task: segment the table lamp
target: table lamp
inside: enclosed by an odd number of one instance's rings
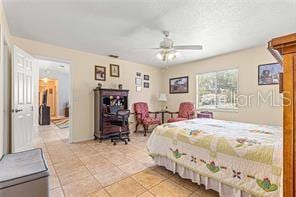
[[[165,93],[160,93],[160,95],[158,99],[160,101],[164,103],[167,101],[167,97]],[[166,106],[161,110],[166,111],[167,110],[167,106]]]

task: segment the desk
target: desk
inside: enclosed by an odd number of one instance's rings
[[[127,109],[128,107],[128,90],[125,90],[96,88],[96,89],[92,90],[94,91],[94,133],[95,139],[99,139],[101,141],[104,139],[108,139],[115,134],[120,130],[120,127],[115,125],[111,125],[112,121],[116,121],[116,115],[114,114],[114,110],[119,109]],[[129,132],[128,127],[129,126],[125,126],[128,128],[123,128],[122,131],[127,133]],[[113,114],[111,113],[109,112],[113,112]]]
[[[105,133],[118,133],[120,130],[121,128],[122,133],[129,133],[129,127],[128,120],[126,121],[126,125],[123,127],[119,125],[115,124],[115,122],[122,122],[122,119],[118,118],[118,116],[114,114],[104,114],[104,122],[103,122],[105,129]]]

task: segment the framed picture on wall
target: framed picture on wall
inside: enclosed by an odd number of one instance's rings
[[[173,78],[169,79],[169,84],[170,94],[184,93],[188,93],[188,76],[183,76],[185,77],[181,77]]]
[[[278,63],[271,63],[269,64],[263,64],[258,66],[258,85],[272,85],[279,84],[280,78],[280,74],[282,71],[282,66]]]
[[[142,78],[136,77],[135,80],[135,84],[138,86],[142,86]]]
[[[150,79],[149,75],[144,75],[144,80],[149,81],[149,77]]]
[[[136,91],[139,92],[143,89],[142,88],[141,86],[136,86]]]
[[[140,72],[136,72],[136,76],[139,77],[141,77],[141,73]]]
[[[120,77],[120,72],[119,65],[114,64],[110,64],[110,76],[113,77]]]
[[[149,88],[149,82],[144,82],[144,88]]]
[[[95,80],[104,81],[106,80],[106,68],[102,66],[97,66],[96,64],[95,69]]]

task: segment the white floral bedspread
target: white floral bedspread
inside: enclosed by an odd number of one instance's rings
[[[151,156],[153,157],[158,155],[165,156],[178,163],[202,175],[213,178],[221,182],[256,196],[280,196],[282,165],[282,127],[274,126],[260,125],[210,119],[195,119],[173,123],[164,124],[155,128],[148,141],[147,147]]]

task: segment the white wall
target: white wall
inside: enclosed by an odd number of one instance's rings
[[[132,103],[139,101],[147,101],[151,110],[159,110],[159,106],[160,104],[157,99],[162,89],[162,72],[157,68],[149,66],[103,56],[88,53],[56,46],[12,36],[11,38],[11,42],[31,54],[37,57],[46,57],[58,60],[65,60],[70,63],[70,67],[71,83],[72,87],[71,91],[71,95],[73,99],[73,105],[69,107],[73,117],[72,126],[72,139],[75,141],[89,139],[93,137],[93,116],[94,112],[93,95],[93,90],[98,82],[102,83],[104,88],[117,88],[117,84],[123,84],[124,89],[130,89],[129,98],[129,108],[132,108]],[[150,75],[150,89],[145,88],[140,92],[136,92],[135,81],[136,72],[139,72]],[[94,80],[94,66],[97,65],[106,66],[106,77],[108,79],[104,82]],[[109,63],[120,65],[120,78],[110,77],[109,70]]]
[[[39,79],[46,77],[50,79],[58,80],[58,89],[57,93],[58,103],[58,114],[59,116],[63,116],[65,115],[65,111],[64,110],[67,102],[68,104],[69,102],[69,93],[70,95],[69,87],[70,77],[69,73],[56,70],[48,70],[40,69],[39,72]]]
[[[151,110],[158,110],[160,103],[156,100],[160,92],[165,91],[168,96],[168,106],[170,110],[176,110],[180,102],[185,101],[190,101],[195,102],[195,74],[200,73],[231,68],[235,67],[239,68],[239,94],[251,94],[259,92],[266,93],[270,91],[277,92],[279,86],[257,86],[257,68],[258,64],[270,63],[275,61],[264,46],[215,57],[208,59],[175,66],[170,67],[162,70],[145,65],[135,63],[126,61],[69,49],[48,44],[24,39],[10,36],[1,3],[0,4],[0,18],[1,30],[4,26],[8,39],[11,44],[15,44],[33,55],[40,57],[47,57],[59,60],[65,60],[71,62],[71,80],[72,88],[70,91],[73,98],[73,106],[71,106],[71,112],[73,115],[73,140],[81,140],[93,137],[93,97],[92,90],[96,85],[98,81],[94,81],[94,65],[106,66],[107,76],[107,81],[103,82],[103,87],[111,87],[115,88],[119,83],[123,84],[124,88],[130,89],[130,96],[129,105],[137,101],[146,101],[149,103]],[[272,124],[282,124],[282,108],[265,105],[260,106],[252,105],[252,106],[239,109],[237,113],[231,112],[215,112],[216,118],[248,122]],[[175,77],[189,75],[189,94],[169,95],[168,84],[169,78]],[[142,92],[135,92],[134,78],[136,72],[150,75],[150,89],[143,88]],[[120,64],[121,78],[113,78],[109,76],[109,63]],[[3,144],[3,130],[0,126],[0,144]],[[3,101],[3,86],[0,84],[0,100]],[[2,54],[1,59],[0,72],[3,73]],[[0,124],[3,125],[3,116],[1,112],[0,117]],[[279,94],[276,93],[276,99],[279,100]],[[2,113],[3,106],[1,102],[0,109]],[[0,145],[0,156],[3,151]],[[1,35],[1,40],[3,39],[3,35]],[[3,83],[1,78],[0,83]]]
[[[266,94],[270,91],[274,91],[276,95],[276,100],[279,100],[278,85],[268,86],[257,86],[257,70],[259,64],[270,63],[275,61],[264,46],[254,48],[195,62],[170,67],[167,69],[162,70],[149,66],[107,57],[82,52],[16,37],[11,37],[12,42],[33,55],[58,59],[67,60],[71,62],[70,66],[73,102],[72,110],[73,116],[73,140],[81,140],[91,138],[93,134],[93,95],[92,90],[99,81],[94,81],[94,65],[101,65],[106,67],[107,75],[107,81],[103,82],[103,87],[116,88],[119,83],[123,84],[124,88],[131,90],[129,103],[130,109],[132,104],[137,101],[146,101],[149,103],[151,110],[158,110],[160,103],[156,100],[160,92],[165,91],[168,96],[168,106],[170,110],[177,110],[179,103],[183,101],[191,101],[195,103],[195,74],[200,73],[231,68],[239,68],[239,94],[256,94],[259,90],[262,94]],[[278,125],[282,124],[282,107],[273,107],[267,104],[256,106],[256,100],[252,100],[252,106],[239,108],[237,112],[215,112],[215,117],[219,119],[231,120]],[[178,94],[170,95],[168,87],[169,78],[181,76],[189,75],[189,94]],[[150,89],[143,88],[143,92],[136,92],[134,83],[136,72],[150,75]],[[109,63],[119,64],[121,72],[120,78],[114,78],[109,76]]]
[[[278,90],[278,85],[258,86],[257,71],[258,73],[258,65],[263,64],[277,62],[268,51],[265,46],[258,47],[240,51],[203,60],[180,65],[170,67],[164,70],[164,87],[168,97],[168,106],[170,110],[177,110],[179,103],[185,101],[190,101],[195,103],[196,95],[196,74],[232,68],[239,68],[239,75],[238,90],[240,95],[251,95],[256,94],[259,92],[263,95],[267,95],[268,93],[273,92],[275,96],[275,104],[279,104],[281,99]],[[244,122],[251,122],[261,124],[282,125],[282,107],[272,106],[269,103],[257,105],[257,98],[252,98],[250,106],[240,107],[237,112],[214,112],[216,118],[220,119],[241,121]],[[189,76],[189,94],[169,94],[169,78],[179,77],[182,76]]]

